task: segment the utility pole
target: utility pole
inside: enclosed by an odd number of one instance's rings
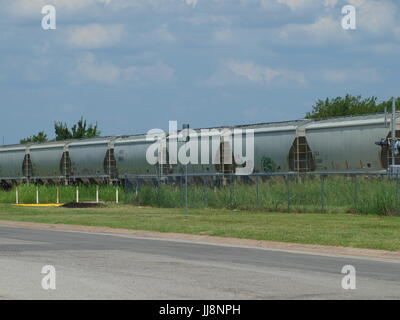
[[[392,110],[391,129],[391,139],[392,137],[391,146],[391,151],[392,161],[392,165],[395,165],[395,146],[396,132],[395,111],[396,113],[395,103],[395,99],[393,96],[392,106]]]
[[[188,163],[186,163],[185,166],[185,214],[188,214]],[[186,143],[185,147],[186,155],[187,153],[187,143],[188,143],[190,139],[189,132],[189,124],[183,124],[182,127],[182,131],[186,130],[186,137],[183,138],[184,142]]]

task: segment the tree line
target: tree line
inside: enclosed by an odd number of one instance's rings
[[[74,124],[70,129],[67,124],[60,121],[55,122],[54,125],[55,137],[53,140],[49,140],[47,134],[43,131],[29,137],[20,140],[20,144],[29,143],[41,143],[51,141],[60,141],[72,139],[92,138],[100,136],[100,132],[97,123],[88,125],[86,120],[82,117],[76,124]]]
[[[351,116],[376,113],[381,113],[385,111],[391,112],[392,104],[393,99],[390,99],[378,102],[378,98],[374,96],[366,98],[362,98],[362,96],[353,96],[349,94],[344,97],[338,97],[330,99],[328,98],[324,100],[319,99],[312,108],[312,111],[307,113],[305,117],[309,119],[317,119],[334,117],[345,116]],[[400,104],[400,98],[395,98],[396,110],[399,110]]]
[[[392,99],[390,99],[378,102],[378,98],[374,96],[365,98],[364,99],[361,95],[355,96],[348,94],[346,96],[333,98],[318,99],[310,112],[306,113],[305,118],[310,119],[318,119],[345,116],[351,116],[376,113],[381,113],[386,110],[390,113],[392,106]],[[79,121],[70,128],[64,123],[59,121],[54,123],[55,137],[54,141],[59,141],[73,139],[91,138],[100,136],[100,132],[97,123],[87,125],[87,121],[82,117]],[[47,135],[43,130],[38,133],[19,141],[22,143],[36,142],[39,143],[49,141]],[[399,110],[400,106],[400,98],[395,98],[396,110]]]

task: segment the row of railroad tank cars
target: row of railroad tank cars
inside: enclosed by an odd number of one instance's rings
[[[36,144],[8,145],[0,147],[0,184],[5,185],[30,181],[38,183],[91,183],[110,182],[119,183],[129,176],[141,175],[172,176],[187,172],[192,175],[206,175],[211,176],[216,173],[235,174],[245,167],[254,173],[271,172],[381,171],[387,171],[390,151],[388,147],[381,147],[375,143],[389,136],[391,119],[385,113],[362,116],[343,117],[320,120],[305,119],[285,122],[215,128],[208,130],[197,129],[188,134],[190,138],[182,139],[179,134],[171,134],[157,140],[160,145],[154,154],[157,163],[148,163],[146,156],[149,147],[155,146],[155,142],[144,135],[137,135],[51,142]],[[168,152],[171,147],[169,142],[178,139],[175,149],[180,150],[188,140],[192,143],[197,140],[198,144],[198,164],[190,164],[175,163]],[[254,164],[246,155],[246,139],[244,134],[235,139],[227,139],[226,130],[241,130],[245,133],[248,128],[254,130]],[[395,115],[397,136],[400,131],[398,121],[400,114]],[[209,142],[208,146],[202,145],[204,141]],[[209,150],[204,156],[205,147]]]

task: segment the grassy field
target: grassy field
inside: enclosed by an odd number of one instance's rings
[[[238,181],[219,188],[204,184],[190,185],[188,191],[189,207],[199,209],[211,208],[218,209],[231,209],[272,212],[335,213],[348,213],[375,214],[389,216],[400,215],[400,189],[398,181],[365,175],[356,177],[336,176],[325,177],[322,185],[320,177],[299,178],[293,177],[289,182],[281,177],[276,177],[263,181],[260,177],[258,185],[254,183],[250,184]],[[126,190],[119,186],[119,199],[126,204],[167,208],[178,208],[184,206],[185,191],[179,184],[171,185],[162,184],[159,188],[154,185],[143,185],[139,186],[132,184]],[[19,185],[19,203],[36,203],[36,185]],[[39,203],[47,203],[56,202],[56,186],[39,186]],[[63,186],[59,188],[60,203],[75,202],[76,186]],[[116,186],[99,186],[100,201],[115,201],[116,195]],[[96,186],[79,186],[80,201],[94,201],[96,197]],[[15,203],[15,188],[11,192],[0,191],[0,203]]]
[[[137,207],[129,205],[109,205],[98,208],[75,209],[61,208],[48,208],[18,207],[6,204],[0,204],[0,220],[40,222],[45,223],[96,226],[103,226],[141,230],[211,235],[218,236],[300,243],[355,247],[391,250],[400,250],[400,219],[396,217],[383,217],[375,215],[335,214],[326,213],[322,214],[269,213],[254,211],[215,209],[191,209],[187,215],[180,209]]]

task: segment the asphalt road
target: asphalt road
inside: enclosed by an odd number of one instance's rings
[[[186,241],[167,240],[130,236],[73,232],[49,231],[4,227],[0,227],[0,299],[384,299],[400,299],[400,263],[367,259],[298,253],[275,250],[195,243]],[[56,272],[56,290],[44,290],[41,285],[42,277],[41,270],[44,265],[54,265]],[[344,276],[341,272],[343,265],[353,265],[356,270],[356,290],[344,290],[341,285]]]

